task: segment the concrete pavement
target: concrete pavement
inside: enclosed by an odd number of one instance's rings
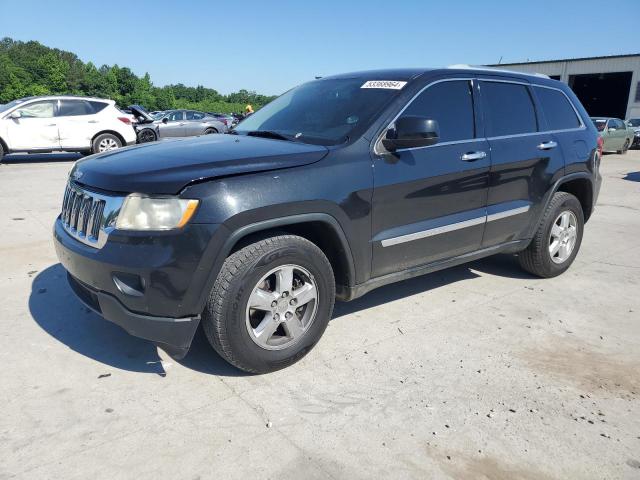
[[[423,478],[487,479],[640,478],[640,150],[603,157],[604,182],[597,209],[587,225],[582,248],[572,268],[560,277],[544,281],[524,274],[510,256],[500,256],[382,288],[350,303],[338,304],[332,321],[319,345],[299,364],[269,375],[247,376],[227,365],[210,349],[200,331],[189,355],[178,363],[147,342],[134,338],[84,308],[71,292],[51,244],[51,226],[59,211],[67,173],[72,166],[68,158],[10,158],[0,169],[0,345],[0,478],[67,479],[168,478],[175,479],[240,478],[306,479]]]

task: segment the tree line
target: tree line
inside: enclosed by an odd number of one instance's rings
[[[21,42],[7,37],[0,40],[0,104],[6,103],[18,98],[37,95],[62,94],[82,95],[113,99],[119,106],[124,107],[133,104],[140,104],[150,111],[183,108],[212,112],[230,113],[243,111],[246,105],[251,104],[256,110],[276,97],[263,95],[243,89],[228,95],[222,95],[214,89],[201,86],[191,87],[180,84],[158,87],[154,86],[148,73],[140,78],[126,67],[103,65],[99,67],[90,62],[84,63],[74,53],[45,46],[36,41]]]

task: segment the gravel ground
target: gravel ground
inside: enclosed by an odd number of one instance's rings
[[[499,256],[379,289],[354,302],[339,305],[321,342],[303,361],[278,373],[248,377],[224,363],[208,346],[200,331],[189,355],[180,362],[88,311],[74,298],[54,254],[51,231],[71,163],[66,156],[13,157],[0,167],[0,292],[1,373],[0,378],[0,478],[67,479],[167,478],[176,479],[235,478],[312,479],[341,478],[570,479],[640,478],[640,150],[621,156],[607,154],[603,160],[604,183],[597,208],[587,227],[581,251],[571,269],[560,277],[544,281],[524,274],[510,256]]]

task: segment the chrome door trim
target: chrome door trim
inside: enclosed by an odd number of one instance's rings
[[[459,222],[449,224],[438,227],[386,239],[381,240],[382,247],[388,247],[437,235],[454,231],[513,216],[525,213],[530,209],[530,205],[528,205],[504,211],[482,216]]]
[[[382,246],[386,247],[417,240],[465,228],[482,224],[486,222],[486,216],[482,216],[471,219],[426,230],[387,239],[381,241]]]
[[[488,222],[498,220],[512,216],[528,212],[531,206],[525,205],[527,206],[520,207],[513,209],[495,213],[486,216]]]

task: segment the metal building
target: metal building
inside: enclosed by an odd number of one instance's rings
[[[588,112],[592,116],[608,116],[624,119],[640,117],[640,54],[607,56],[553,60],[534,62],[500,64],[491,66],[532,73],[542,73],[568,84],[576,94]]]

